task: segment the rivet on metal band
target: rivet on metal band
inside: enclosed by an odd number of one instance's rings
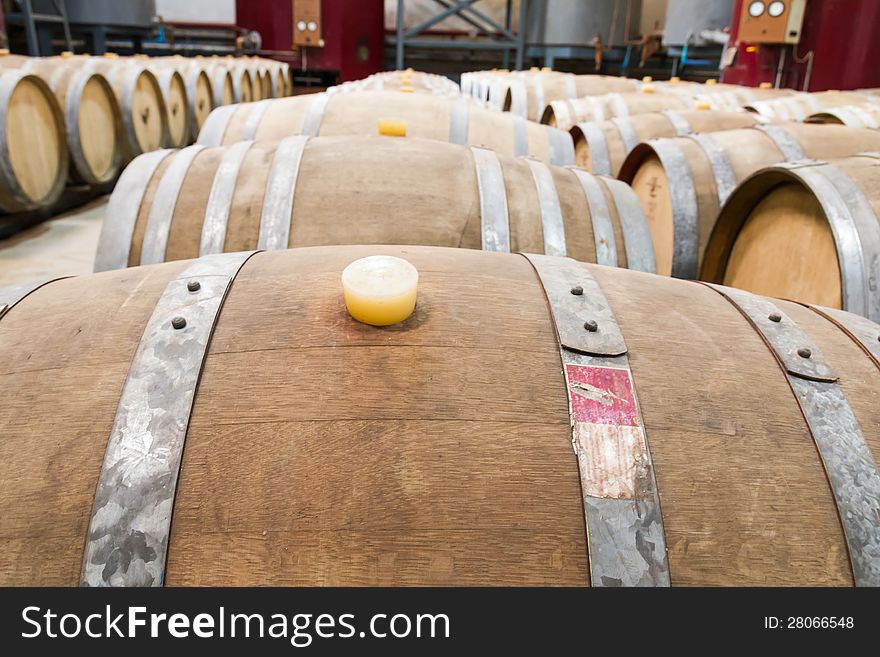
[[[236,190],[236,183],[243,160],[254,142],[250,141],[242,141],[229,146],[222,157],[214,177],[209,195],[203,222],[200,244],[199,256],[223,252],[233,197]]]
[[[324,92],[314,95],[312,100],[307,110],[301,129],[300,134],[310,136],[318,136],[321,126],[326,108],[332,96]]]
[[[566,243],[564,223],[560,203],[551,171],[544,163],[528,157],[527,161],[535,184],[540,210],[543,233],[544,253],[548,255],[566,256]]]
[[[264,115],[272,103],[274,99],[263,99],[253,104],[243,127],[241,138],[243,140],[254,140]]]
[[[145,192],[157,169],[164,159],[177,150],[163,149],[138,156],[125,169],[118,180],[107,206],[105,219],[102,226],[95,260],[94,271],[99,272],[124,268],[128,267],[133,234]]]
[[[724,150],[710,133],[694,133],[686,137],[697,143],[705,153],[710,163],[720,203],[724,204],[737,185],[736,175],[732,165]]]
[[[808,305],[813,311],[827,319],[837,326],[855,342],[856,342],[880,370],[880,325],[871,320],[851,312],[819,306]]]
[[[597,587],[670,586],[670,581],[664,529],[653,465],[640,412],[624,339],[607,299],[587,266],[569,259],[524,254],[534,267],[546,294],[559,340],[572,429],[572,443],[578,462],[584,508],[592,585]]]
[[[763,132],[771,139],[783,155],[786,161],[796,161],[806,159],[807,157],[802,148],[795,138],[783,127],[772,123],[761,123],[752,127]]]
[[[771,301],[744,291],[711,284],[705,284],[720,293],[746,317],[776,357],[786,376],[805,418],[817,447],[834,496],[848,548],[854,579],[857,586],[880,586],[880,474],[858,422],[832,369],[825,361],[822,353],[801,328]],[[767,321],[770,312],[782,316],[779,322]]]
[[[140,264],[145,265],[165,262],[170,227],[183,182],[194,159],[206,147],[200,144],[196,144],[178,151],[159,181],[149,212],[141,251]]]
[[[614,267],[618,266],[616,241],[609,208],[599,182],[592,174],[577,168],[571,167],[583,190],[588,204],[595,243],[597,264]]]
[[[630,186],[623,182],[606,176],[602,181],[613,196],[618,218],[624,239],[624,248],[627,259],[627,268],[631,270],[653,273],[657,273],[656,257],[649,225],[640,202]]]
[[[629,153],[641,142],[631,121],[628,117],[614,117],[611,120],[620,135],[624,145],[625,152]]]
[[[453,101],[451,105],[450,119],[449,140],[450,143],[464,145],[468,143],[469,123],[469,112],[470,102],[466,97],[462,97]]]
[[[299,171],[304,151],[310,137],[300,135],[286,138],[279,143],[275,152],[267,183],[261,215],[258,248],[266,250],[288,249],[290,235],[294,200]]]
[[[697,278],[699,238],[698,207],[695,187],[689,164],[674,140],[659,139],[648,142],[661,161],[665,170],[672,202],[674,224],[672,273],[673,277],[693,280]]]
[[[128,372],[109,439],[95,494],[81,571],[81,585],[88,586],[158,587],[164,584],[170,527],[183,450],[196,390],[212,332],[227,293],[240,268],[254,252],[211,255],[198,259],[167,285],[146,327]],[[200,281],[200,289],[195,293],[189,291],[188,282],[192,280]],[[176,329],[171,322],[180,316],[185,320],[183,328]]]
[[[227,128],[234,114],[240,106],[237,103],[218,107],[211,112],[208,117],[199,133],[196,143],[211,147],[222,146]]]
[[[478,147],[470,147],[474,160],[479,194],[481,217],[482,249],[487,251],[510,252],[509,217],[504,177],[498,157],[494,151]]]
[[[693,133],[693,129],[685,118],[678,112],[674,110],[662,110],[660,113],[664,115],[669,121],[678,136],[684,136]]]
[[[40,288],[50,283],[69,277],[55,277],[53,278],[43,279],[16,284],[0,288],[0,320],[17,304],[26,297]]]

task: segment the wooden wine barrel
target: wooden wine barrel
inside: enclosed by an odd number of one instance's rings
[[[121,59],[115,56],[94,57],[70,55],[56,58],[71,67],[78,67],[101,73],[108,81],[113,89],[120,107],[126,157],[131,158],[141,153],[152,151],[167,145],[169,138],[169,123],[161,88],[156,76],[138,61],[130,59]]]
[[[278,142],[242,142],[217,149],[195,146],[182,150],[146,154],[128,166],[110,199],[96,257],[96,271],[189,258],[223,251],[342,244],[416,244],[568,255],[583,261],[653,272],[655,268],[650,233],[636,197],[624,183],[579,171],[501,155],[488,150],[427,140],[380,137],[294,137]]]
[[[640,91],[641,92],[607,94],[603,96],[593,96],[571,100],[553,101],[547,106],[541,119],[542,123],[568,130],[576,124],[591,121],[602,121],[615,117],[621,117],[665,110],[681,110],[695,108],[695,102],[690,98],[676,94],[668,94]]]
[[[260,99],[256,97],[260,91],[254,79],[247,67],[239,63],[232,57],[226,58],[216,58],[210,58],[227,70],[232,78],[233,96],[235,103],[245,103]]]
[[[64,118],[55,95],[42,79],[19,70],[0,69],[0,163],[0,210],[7,213],[20,212],[50,206],[59,196],[64,188],[68,170],[68,151],[66,146]]]
[[[657,259],[658,273],[684,278],[696,278],[708,239],[721,207],[739,182],[761,168],[788,161],[843,157],[868,149],[880,149],[880,132],[841,126],[789,123],[785,124],[761,124],[753,128],[698,134],[669,139],[659,139],[641,144],[632,151],[622,165],[619,178],[631,185],[640,199],[651,228]]]
[[[179,148],[191,143],[190,130],[192,119],[186,85],[181,74],[173,68],[149,66],[149,70],[155,75],[159,83],[168,119],[168,126],[169,134],[167,146]]]
[[[816,93],[801,93],[782,98],[756,102],[745,105],[746,109],[760,114],[771,120],[780,121],[802,121],[811,115],[829,108],[853,105],[866,105],[877,104],[875,100],[863,94],[856,92],[827,91]]]
[[[850,127],[876,129],[880,128],[880,104],[876,105],[853,105],[831,108],[812,114],[805,121],[813,123],[828,123],[845,125]]]
[[[511,76],[501,84],[492,88],[491,94],[502,94],[503,102],[502,109],[534,121],[540,121],[547,106],[554,101],[574,100],[588,96],[597,96],[612,93],[636,92],[641,85],[638,81],[622,77],[598,75],[576,75],[568,73],[545,73],[539,72],[517,76]]]
[[[880,223],[880,153],[866,154],[844,159],[773,166],[760,170],[740,185],[722,209],[708,244],[700,278],[762,293],[846,310],[880,321]]]
[[[0,321],[0,365],[5,393],[0,400],[0,528],[7,549],[0,551],[0,586],[184,586],[289,585],[877,586],[880,489],[880,363],[874,344],[880,327],[854,315],[774,301],[743,292],[546,257],[412,246],[347,246],[230,254],[50,282],[12,304]],[[377,253],[405,258],[420,271],[417,311],[397,327],[375,328],[351,319],[344,308],[339,276],[352,260]]]
[[[197,57],[196,60],[210,78],[212,87],[214,108],[235,103],[235,93],[234,82],[232,74],[223,64],[213,63],[212,60]]]
[[[566,165],[574,163],[572,137],[566,132],[531,122],[507,113],[499,113],[480,107],[466,97],[457,98],[386,91],[360,91],[351,93],[319,93],[224,107],[214,110],[200,133],[198,143],[208,146],[228,145],[243,140],[276,140],[296,134],[315,136],[359,135],[376,135],[381,122],[389,122],[405,130],[406,136],[487,147],[506,155],[528,155],[551,164]]]
[[[196,59],[178,56],[150,58],[150,62],[153,67],[164,67],[171,68],[181,75],[185,83],[188,108],[190,141],[195,140],[202,126],[215,105],[212,83],[208,73],[202,65]]]
[[[402,71],[391,71],[374,74],[361,80],[345,82],[333,88],[342,91],[378,90],[399,91],[457,96],[462,93],[458,85],[446,77],[407,69]]]
[[[70,165],[70,174],[74,181],[95,185],[106,183],[116,178],[122,166],[124,154],[120,109],[112,89],[103,74],[76,67],[69,67],[64,60],[53,58],[26,57],[8,54],[0,57],[0,69],[15,69],[40,77],[53,91],[63,114],[65,135]]]
[[[682,136],[689,134],[750,127],[763,121],[760,116],[747,112],[730,112],[697,110],[666,110],[630,116],[617,117],[601,122],[587,122],[576,125],[570,131],[574,141],[576,164],[596,174],[617,176],[625,158],[639,143],[656,138]]]

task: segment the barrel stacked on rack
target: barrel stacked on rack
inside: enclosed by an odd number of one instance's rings
[[[193,142],[211,111],[219,104],[236,101],[234,82],[245,75],[260,80],[260,96],[286,96],[291,91],[288,65],[260,58],[119,57],[111,54],[101,57],[64,53],[58,57],[31,58],[0,51],[0,74],[3,78],[2,101],[7,120],[0,128],[0,140],[7,154],[0,163],[0,212],[17,213],[55,206],[68,184],[89,185],[100,191],[115,180],[124,165],[137,155],[167,147],[181,147]],[[220,83],[220,94],[214,94],[214,81]],[[231,94],[225,95],[227,81]]]

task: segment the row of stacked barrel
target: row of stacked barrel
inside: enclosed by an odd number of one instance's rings
[[[581,168],[571,133],[452,91],[447,83],[411,70],[387,74],[320,94],[219,107],[208,117],[194,146],[140,155],[124,171],[109,202],[93,275],[0,290],[0,358],[11,394],[0,398],[2,528],[16,549],[0,552],[0,583],[36,585],[347,585],[880,585],[880,403],[880,325],[838,309],[763,297],[727,287],[628,271],[655,272],[691,248],[678,234],[702,237],[715,221],[723,162],[717,151],[680,150],[685,167],[632,183]],[[382,329],[359,323],[345,313],[339,276],[355,258],[393,254],[419,269],[417,309],[404,323]],[[775,143],[836,153],[855,136],[870,148],[880,132],[833,125],[822,139],[799,133],[737,111],[731,143],[743,146],[734,176],[751,171],[749,129]],[[700,125],[707,110],[666,110],[672,129]],[[687,129],[684,140],[701,148],[707,143]],[[667,149],[649,141],[660,167]],[[32,413],[35,398],[53,413]],[[660,236],[673,232],[671,256]],[[40,550],[41,560],[16,558]]]
[[[0,140],[5,148],[0,168],[0,212],[13,213],[52,207],[69,183],[102,186],[113,182],[127,163],[139,154],[167,147],[182,147],[193,142],[211,111],[221,105],[289,95],[293,89],[288,65],[257,57],[121,57],[114,54],[96,57],[66,53],[56,57],[33,58],[0,51],[0,110],[7,119],[0,128]]]

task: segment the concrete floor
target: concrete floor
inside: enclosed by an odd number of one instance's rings
[[[81,207],[58,216],[4,240],[0,240],[0,287],[44,278],[86,274],[91,273],[104,214],[109,196],[104,196]]]

